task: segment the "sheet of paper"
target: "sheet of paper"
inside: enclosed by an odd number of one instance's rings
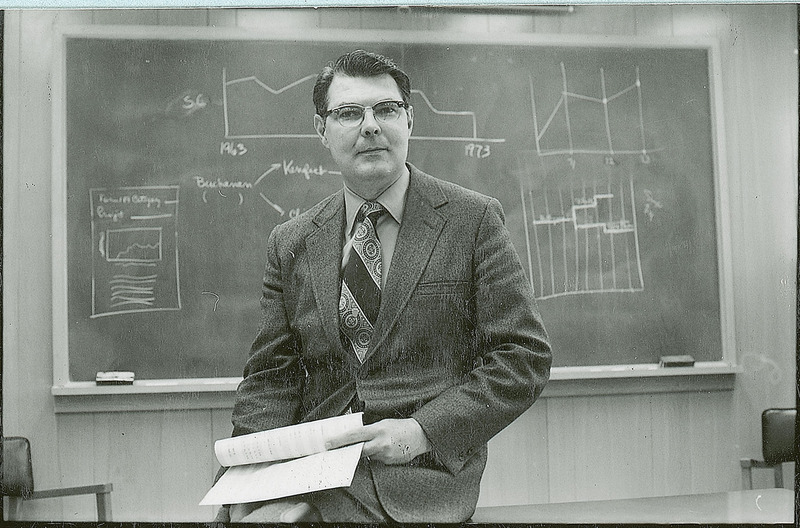
[[[257,463],[296,458],[325,451],[325,438],[362,427],[362,413],[354,413],[249,434],[220,440],[215,443],[215,453],[220,464],[227,467],[236,465]]]
[[[230,467],[205,496],[199,505],[215,505],[243,503],[274,499],[326,489],[350,486],[362,451],[363,443],[352,445],[284,462],[274,463],[264,463]]]

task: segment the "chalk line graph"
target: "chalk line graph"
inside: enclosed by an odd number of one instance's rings
[[[225,138],[231,140],[254,139],[304,139],[317,138],[316,133],[265,133],[233,134],[231,131],[231,115],[229,97],[229,87],[237,85],[251,83],[256,85],[271,95],[280,95],[288,91],[299,87],[306,83],[315,79],[317,75],[308,75],[292,82],[285,86],[277,89],[272,87],[265,83],[255,76],[248,76],[240,78],[228,80],[227,75],[227,68],[223,68],[222,73],[223,103],[223,114]]]
[[[106,246],[100,250],[108,262],[148,264],[163,260],[162,246],[163,242],[163,227],[145,227],[139,228],[107,229],[101,236],[100,244]],[[142,219],[131,214],[131,220]],[[172,215],[158,215],[167,218]]]
[[[314,80],[317,75],[309,75],[296,80],[280,88],[275,88],[264,82],[256,76],[247,76],[228,80],[227,68],[223,68],[222,74],[224,135],[227,140],[262,139],[316,139],[317,135],[313,133],[272,132],[234,133],[235,126],[232,108],[236,104],[230,99],[236,99],[229,94],[229,87],[240,85],[254,84],[266,93],[275,96],[283,95],[294,89],[301,88],[304,84]],[[415,99],[422,101],[416,107],[430,111],[434,116],[464,118],[470,132],[466,135],[412,135],[410,139],[414,141],[444,141],[492,143],[504,143],[506,138],[497,138],[479,137],[477,127],[477,119],[474,111],[464,110],[445,110],[435,107],[428,97],[421,89],[411,89],[412,107]]]
[[[648,148],[646,139],[643,106],[642,84],[639,67],[635,66],[635,79],[633,83],[612,94],[608,94],[605,69],[599,68],[600,86],[601,96],[581,94],[570,90],[565,66],[562,61],[560,65],[561,79],[561,92],[558,100],[544,123],[540,126],[533,75],[529,74],[529,83],[533,123],[535,132],[534,136],[536,152],[540,156],[594,154],[613,156],[618,154],[639,155],[643,163],[649,163],[649,154],[659,149]],[[604,140],[606,148],[602,149],[575,144],[573,118],[569,110],[571,101],[581,101],[600,106],[603,114]],[[617,102],[622,103],[622,97],[632,92],[635,94],[635,102],[638,119],[637,127],[640,144],[635,147],[627,145],[622,148],[616,145],[613,136],[610,115],[610,104]],[[566,130],[567,147],[547,149],[543,147],[542,141],[553,125],[557,116],[561,116]]]
[[[416,96],[423,101],[424,107],[431,111],[434,115],[463,117],[468,118],[471,125],[471,136],[416,136],[412,135],[411,140],[428,141],[467,141],[485,143],[501,143],[505,142],[505,138],[487,138],[478,136],[477,127],[477,120],[475,112],[463,110],[443,110],[435,108],[427,96],[422,90],[416,89],[411,90],[412,97]]]

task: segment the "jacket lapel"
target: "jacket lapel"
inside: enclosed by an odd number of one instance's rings
[[[447,202],[446,196],[434,179],[410,165],[411,175],[404,213],[385,290],[382,294],[381,306],[365,361],[386,338],[407,304],[416,285],[419,281],[446,221],[435,209]]]
[[[344,203],[342,190],[328,202],[313,220],[318,229],[311,232],[306,239],[306,246],[314,294],[324,329],[333,347],[341,353],[357,362],[357,358],[352,354],[346,354],[340,339],[338,307],[343,228],[344,224]]]

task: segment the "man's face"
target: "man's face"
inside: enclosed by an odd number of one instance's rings
[[[394,182],[404,172],[413,120],[412,108],[400,110],[400,115],[395,121],[383,122],[376,120],[371,110],[366,110],[361,124],[350,128],[343,127],[332,113],[323,120],[320,116],[315,116],[315,127],[324,146],[329,149],[334,161],[342,172],[345,182],[351,189],[365,198],[372,199]],[[357,104],[368,108],[378,102],[391,100],[402,101],[402,96],[394,79],[388,74],[372,77],[354,77],[336,74],[328,89],[328,110],[347,104]]]

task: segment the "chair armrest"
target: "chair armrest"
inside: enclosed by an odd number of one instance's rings
[[[63,488],[52,489],[48,490],[38,490],[33,492],[30,499],[37,499],[59,497],[78,495],[110,493],[113,489],[113,485],[109,483],[107,484],[101,484]]]
[[[740,459],[740,464],[742,468],[772,468],[775,464],[768,463],[762,460],[753,459],[747,458]]]

